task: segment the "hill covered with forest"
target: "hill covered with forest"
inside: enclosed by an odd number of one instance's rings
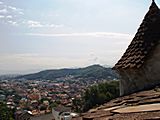
[[[118,77],[118,76],[111,68],[107,68],[99,65],[93,65],[91,66],[90,66],[83,68],[69,69],[71,68],[59,69],[47,70],[41,71],[37,73],[30,74],[24,75],[23,75],[16,78],[21,78],[31,80],[29,79],[33,80],[40,79],[53,80],[59,78],[67,77],[71,77],[77,79],[77,78],[94,79],[117,79]]]

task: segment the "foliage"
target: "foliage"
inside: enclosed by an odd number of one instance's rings
[[[106,102],[119,96],[119,82],[117,81],[110,81],[112,82],[99,83],[101,84],[90,86],[92,87],[88,88],[84,94],[82,100],[83,98],[84,107],[83,105],[83,110],[84,112],[87,111],[93,107],[97,105],[100,105],[105,103]]]
[[[47,106],[43,105],[41,105],[40,108],[41,112],[42,111],[47,109]]]
[[[79,113],[83,112],[82,111],[82,101],[83,100],[79,99],[76,98],[72,100],[73,104],[72,108],[73,107],[72,109],[76,112]]]
[[[50,104],[50,109],[51,109],[58,106],[59,104],[55,102],[54,102]]]
[[[5,104],[2,102],[0,102],[0,120],[14,120],[14,119],[13,115],[14,117],[13,111],[8,108],[7,108],[6,104]]]
[[[45,101],[48,101],[50,104],[51,100],[47,98],[43,98],[39,101],[41,104]]]

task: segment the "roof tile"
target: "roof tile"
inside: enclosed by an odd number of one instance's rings
[[[154,1],[153,1],[149,9],[149,10],[145,16],[144,19],[137,32],[131,43],[128,47],[126,51],[118,62],[114,67],[116,69],[136,68],[140,68],[143,64],[147,58],[147,57],[152,49],[153,50],[160,40],[160,10],[157,5],[156,5]]]

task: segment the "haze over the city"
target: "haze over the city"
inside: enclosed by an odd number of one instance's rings
[[[148,10],[151,3],[151,0],[79,0],[0,0],[0,62],[0,74],[29,73],[46,69],[50,69],[74,67],[82,67],[87,66],[93,64],[97,64],[113,66],[118,60],[121,56],[131,41],[145,14]],[[156,0],[158,4],[160,1]]]

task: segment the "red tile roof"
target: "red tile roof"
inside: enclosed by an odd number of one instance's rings
[[[140,68],[143,64],[147,58],[148,54],[149,56],[150,51],[152,51],[158,43],[159,40],[160,42],[160,10],[154,1],[155,0],[153,0],[148,12],[145,16],[143,21],[138,30],[130,45],[128,47],[126,51],[119,61],[118,62],[114,67],[114,69],[118,69],[135,68]]]

